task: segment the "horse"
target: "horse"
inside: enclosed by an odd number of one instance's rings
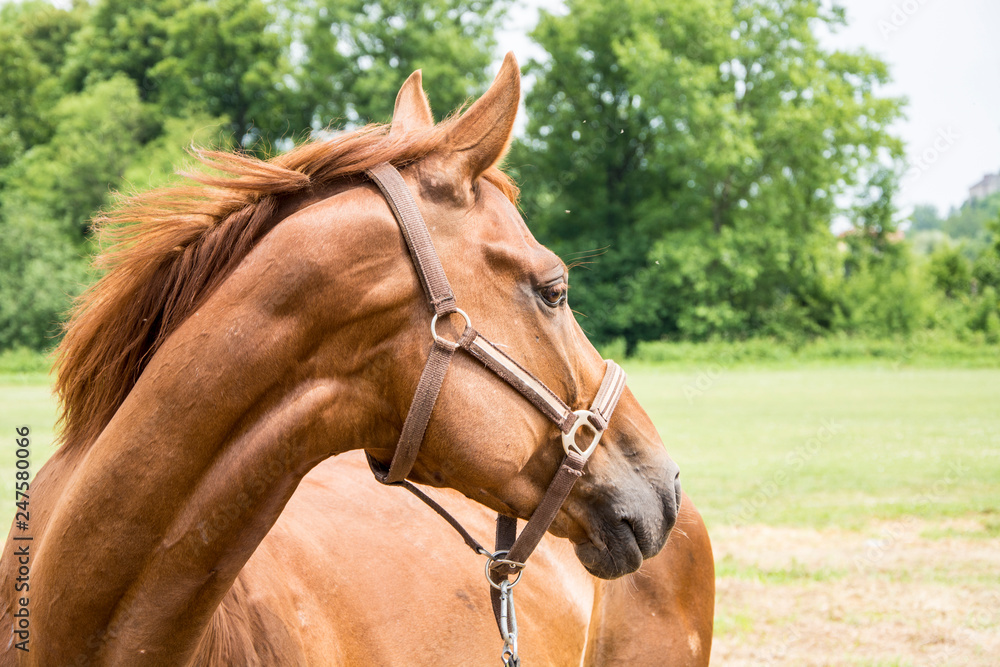
[[[510,53],[488,91],[465,112],[435,125],[417,72],[402,85],[390,126],[371,126],[299,147],[269,161],[212,150],[199,154],[208,170],[190,175],[193,181],[129,198],[99,221],[108,248],[97,260],[105,275],[78,299],[57,352],[62,444],[30,483],[30,523],[11,532],[0,564],[0,619],[14,629],[0,663],[30,665],[342,664],[349,639],[329,630],[351,619],[310,592],[337,590],[336,563],[327,553],[344,524],[324,525],[312,513],[309,473],[336,454],[363,449],[376,466],[395,468],[413,405],[421,399],[429,348],[455,350],[485,331],[514,357],[527,378],[569,411],[559,428],[517,384],[470,353],[450,356],[405,473],[411,481],[451,489],[506,516],[528,519],[542,510],[550,482],[579,448],[572,436],[586,413],[595,432],[584,474],[553,512],[548,532],[568,540],[581,567],[598,578],[613,579],[632,573],[667,544],[682,502],[677,469],[645,412],[626,386],[608,422],[580,407],[599,403],[611,367],[590,344],[567,305],[567,266],[535,240],[516,209],[517,187],[496,165],[507,151],[520,96],[520,72]],[[453,304],[429,319],[426,276],[408,252],[410,239],[372,175],[381,165],[392,165],[423,217],[468,326],[456,327]],[[422,560],[419,546],[409,546],[409,569]],[[411,661],[412,655],[397,655],[360,663]],[[454,654],[443,663],[469,664]]]

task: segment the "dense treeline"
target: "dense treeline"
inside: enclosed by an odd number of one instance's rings
[[[945,220],[923,207],[914,212],[914,243],[899,240],[893,198],[903,166],[904,148],[888,129],[901,113],[902,101],[879,95],[889,76],[885,64],[868,54],[829,51],[815,36],[843,22],[843,13],[815,0],[691,0],[687,2],[569,0],[566,15],[543,14],[533,36],[549,57],[527,65],[533,84],[526,98],[530,122],[507,162],[524,188],[524,214],[540,239],[576,265],[571,299],[584,327],[598,340],[623,339],[630,350],[641,340],[770,337],[801,339],[835,332],[884,337],[936,328],[960,337],[1000,338],[1000,199],[971,203]],[[510,3],[481,0],[143,0],[76,0],[68,10],[31,0],[0,6],[0,346],[50,347],[69,301],[89,280],[86,258],[93,249],[91,215],[112,203],[113,193],[161,185],[190,160],[185,151],[190,144],[234,147],[266,157],[310,137],[315,131],[389,119],[395,92],[406,74],[419,67],[439,117],[487,86],[497,30]],[[852,229],[838,238],[829,231],[835,221]]]

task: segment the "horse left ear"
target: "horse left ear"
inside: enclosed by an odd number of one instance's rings
[[[506,153],[512,137],[513,128],[520,98],[520,70],[513,53],[508,51],[500,70],[488,91],[467,110],[455,123],[448,134],[446,149],[461,163],[463,174],[470,181],[501,160]]]
[[[422,71],[418,69],[411,74],[402,86],[397,95],[390,130],[390,136],[402,135],[409,131],[426,129],[433,126],[434,122],[430,106],[422,87]]]

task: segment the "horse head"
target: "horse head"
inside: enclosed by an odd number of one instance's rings
[[[557,256],[536,241],[502,183],[491,175],[509,147],[520,96],[520,75],[516,60],[509,54],[490,89],[465,112],[435,127],[418,70],[398,93],[390,136],[401,140],[437,129],[441,143],[426,156],[400,168],[427,225],[459,305],[474,326],[575,409],[589,407],[603,379],[606,364],[581,329],[570,308],[568,268]],[[561,433],[536,407],[471,356],[458,353],[445,378],[410,478],[423,483],[451,487],[498,511],[526,519],[532,515],[562,459]],[[585,472],[551,525],[550,532],[573,540],[580,561],[595,575],[609,579],[629,573],[663,547],[675,522],[681,497],[678,468],[667,454],[653,423],[627,388]],[[406,250],[393,250],[398,261],[370,279],[393,282],[379,311],[395,310],[390,336],[391,359],[381,358],[379,380],[394,378],[386,392],[398,425],[413,397],[432,337],[428,307]],[[436,327],[454,341],[466,325],[455,315]],[[392,457],[391,448],[370,446],[369,452],[384,463]],[[392,224],[388,206],[383,204],[385,225]]]

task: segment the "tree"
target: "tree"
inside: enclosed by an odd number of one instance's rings
[[[1000,291],[1000,212],[986,225],[990,236],[990,242],[981,251],[974,260],[972,274],[978,289],[984,289],[991,286],[996,291]]]
[[[276,19],[264,0],[147,0],[138,4],[127,0],[101,0],[71,43],[63,77],[69,90],[80,91],[98,82],[124,75],[134,81],[142,102],[154,105],[162,113],[171,117],[201,114],[227,119],[227,129],[237,142],[249,148],[262,138],[271,140],[308,129],[309,115],[298,112],[298,94],[287,85],[290,71],[287,61],[289,37],[272,29]]]
[[[493,43],[492,33],[510,0],[437,0],[431,3],[312,0],[73,0],[69,9],[58,9],[40,0],[0,5],[0,240],[4,243],[0,280],[0,347],[19,344],[46,348],[79,278],[75,257],[89,250],[91,215],[110,204],[116,190],[134,190],[164,184],[178,165],[190,161],[184,150],[191,145],[233,146],[261,154],[285,147],[341,115],[355,122],[370,117],[387,121],[399,83],[415,68],[423,68],[438,108],[450,110],[487,83]],[[30,293],[32,306],[14,305]]]
[[[48,70],[34,56],[27,41],[4,26],[0,31],[0,88],[6,92],[0,99],[0,169],[14,161],[25,149],[39,140],[46,130],[41,109],[43,105],[35,82],[42,81],[48,76]]]
[[[941,229],[942,222],[937,209],[934,205],[916,205],[911,215],[912,224],[910,229],[915,232],[920,231],[929,231]]]
[[[1000,211],[1000,193],[995,193],[983,199],[965,201],[961,207],[952,210],[948,216],[942,223],[941,228],[952,238],[978,241],[980,246],[985,242],[990,233],[990,226]]]
[[[814,328],[832,327],[836,298],[830,289],[837,276],[835,245],[829,227],[837,215],[890,233],[894,226],[891,202],[903,146],[887,129],[899,115],[900,101],[878,97],[878,87],[889,80],[885,64],[868,54],[827,51],[815,36],[819,26],[835,27],[844,21],[840,9],[825,10],[816,0],[695,0],[683,4],[638,0],[604,4],[575,0],[564,17],[544,14],[533,35],[551,57],[531,66],[539,79],[527,98],[530,118],[526,140],[513,157],[525,189],[525,206],[540,237],[572,260],[574,252],[605,252],[574,280],[573,303],[586,316],[581,324],[601,340],[623,335],[630,351],[638,341],[667,335],[698,338],[771,332],[783,322],[811,323]],[[864,209],[837,203],[844,198],[866,201]]]
[[[0,99],[0,170],[10,164],[24,151],[50,139],[52,128],[48,112],[63,93],[57,74],[61,67],[65,56],[65,44],[69,38],[81,25],[87,6],[77,3],[69,10],[63,10],[39,1],[0,5],[0,90],[4,91]],[[0,177],[0,190],[4,180]]]
[[[942,291],[947,297],[952,298],[968,295],[971,287],[972,274],[969,262],[958,248],[945,246],[937,249],[931,256],[928,270],[936,288]]]
[[[8,169],[8,188],[3,194],[4,209],[25,207],[44,212],[43,218],[56,223],[76,243],[81,243],[89,233],[89,220],[93,213],[108,203],[112,189],[117,187],[142,144],[157,132],[149,107],[141,102],[135,84],[122,74],[105,81],[99,82],[79,93],[63,97],[51,112],[54,128],[52,141],[33,148]]]
[[[165,57],[150,69],[149,75],[159,82],[157,100],[163,112],[173,116],[182,116],[193,111],[228,120],[226,128],[238,143],[249,147],[262,138],[273,141],[284,136],[308,134],[311,118],[298,108],[299,101],[295,90],[285,79],[291,72],[287,59],[290,39],[272,28],[276,17],[262,0],[215,0],[187,3],[171,17],[166,28]]]
[[[409,0],[318,0],[298,5],[293,12],[299,16],[296,29],[305,50],[297,69],[318,127],[341,119],[357,125],[373,121],[385,122],[391,118],[395,96],[401,82],[414,70],[421,69],[431,102],[440,113],[453,111],[486,86],[493,74],[486,70],[494,58],[495,32],[511,0],[432,0],[428,2]]]
[[[22,346],[39,349],[52,346],[60,334],[59,322],[67,308],[71,298],[80,292],[87,281],[86,263],[79,247],[72,243],[53,221],[47,219],[45,211],[31,204],[23,207],[6,209],[0,216],[0,266],[4,272],[0,284],[0,349]]]
[[[143,101],[152,101],[158,90],[158,83],[150,71],[166,56],[168,36],[168,22],[186,4],[181,0],[145,0],[139,3],[126,0],[98,0],[80,30],[76,32],[67,48],[67,58],[61,73],[68,91],[80,92],[90,85],[122,74],[134,81]]]

